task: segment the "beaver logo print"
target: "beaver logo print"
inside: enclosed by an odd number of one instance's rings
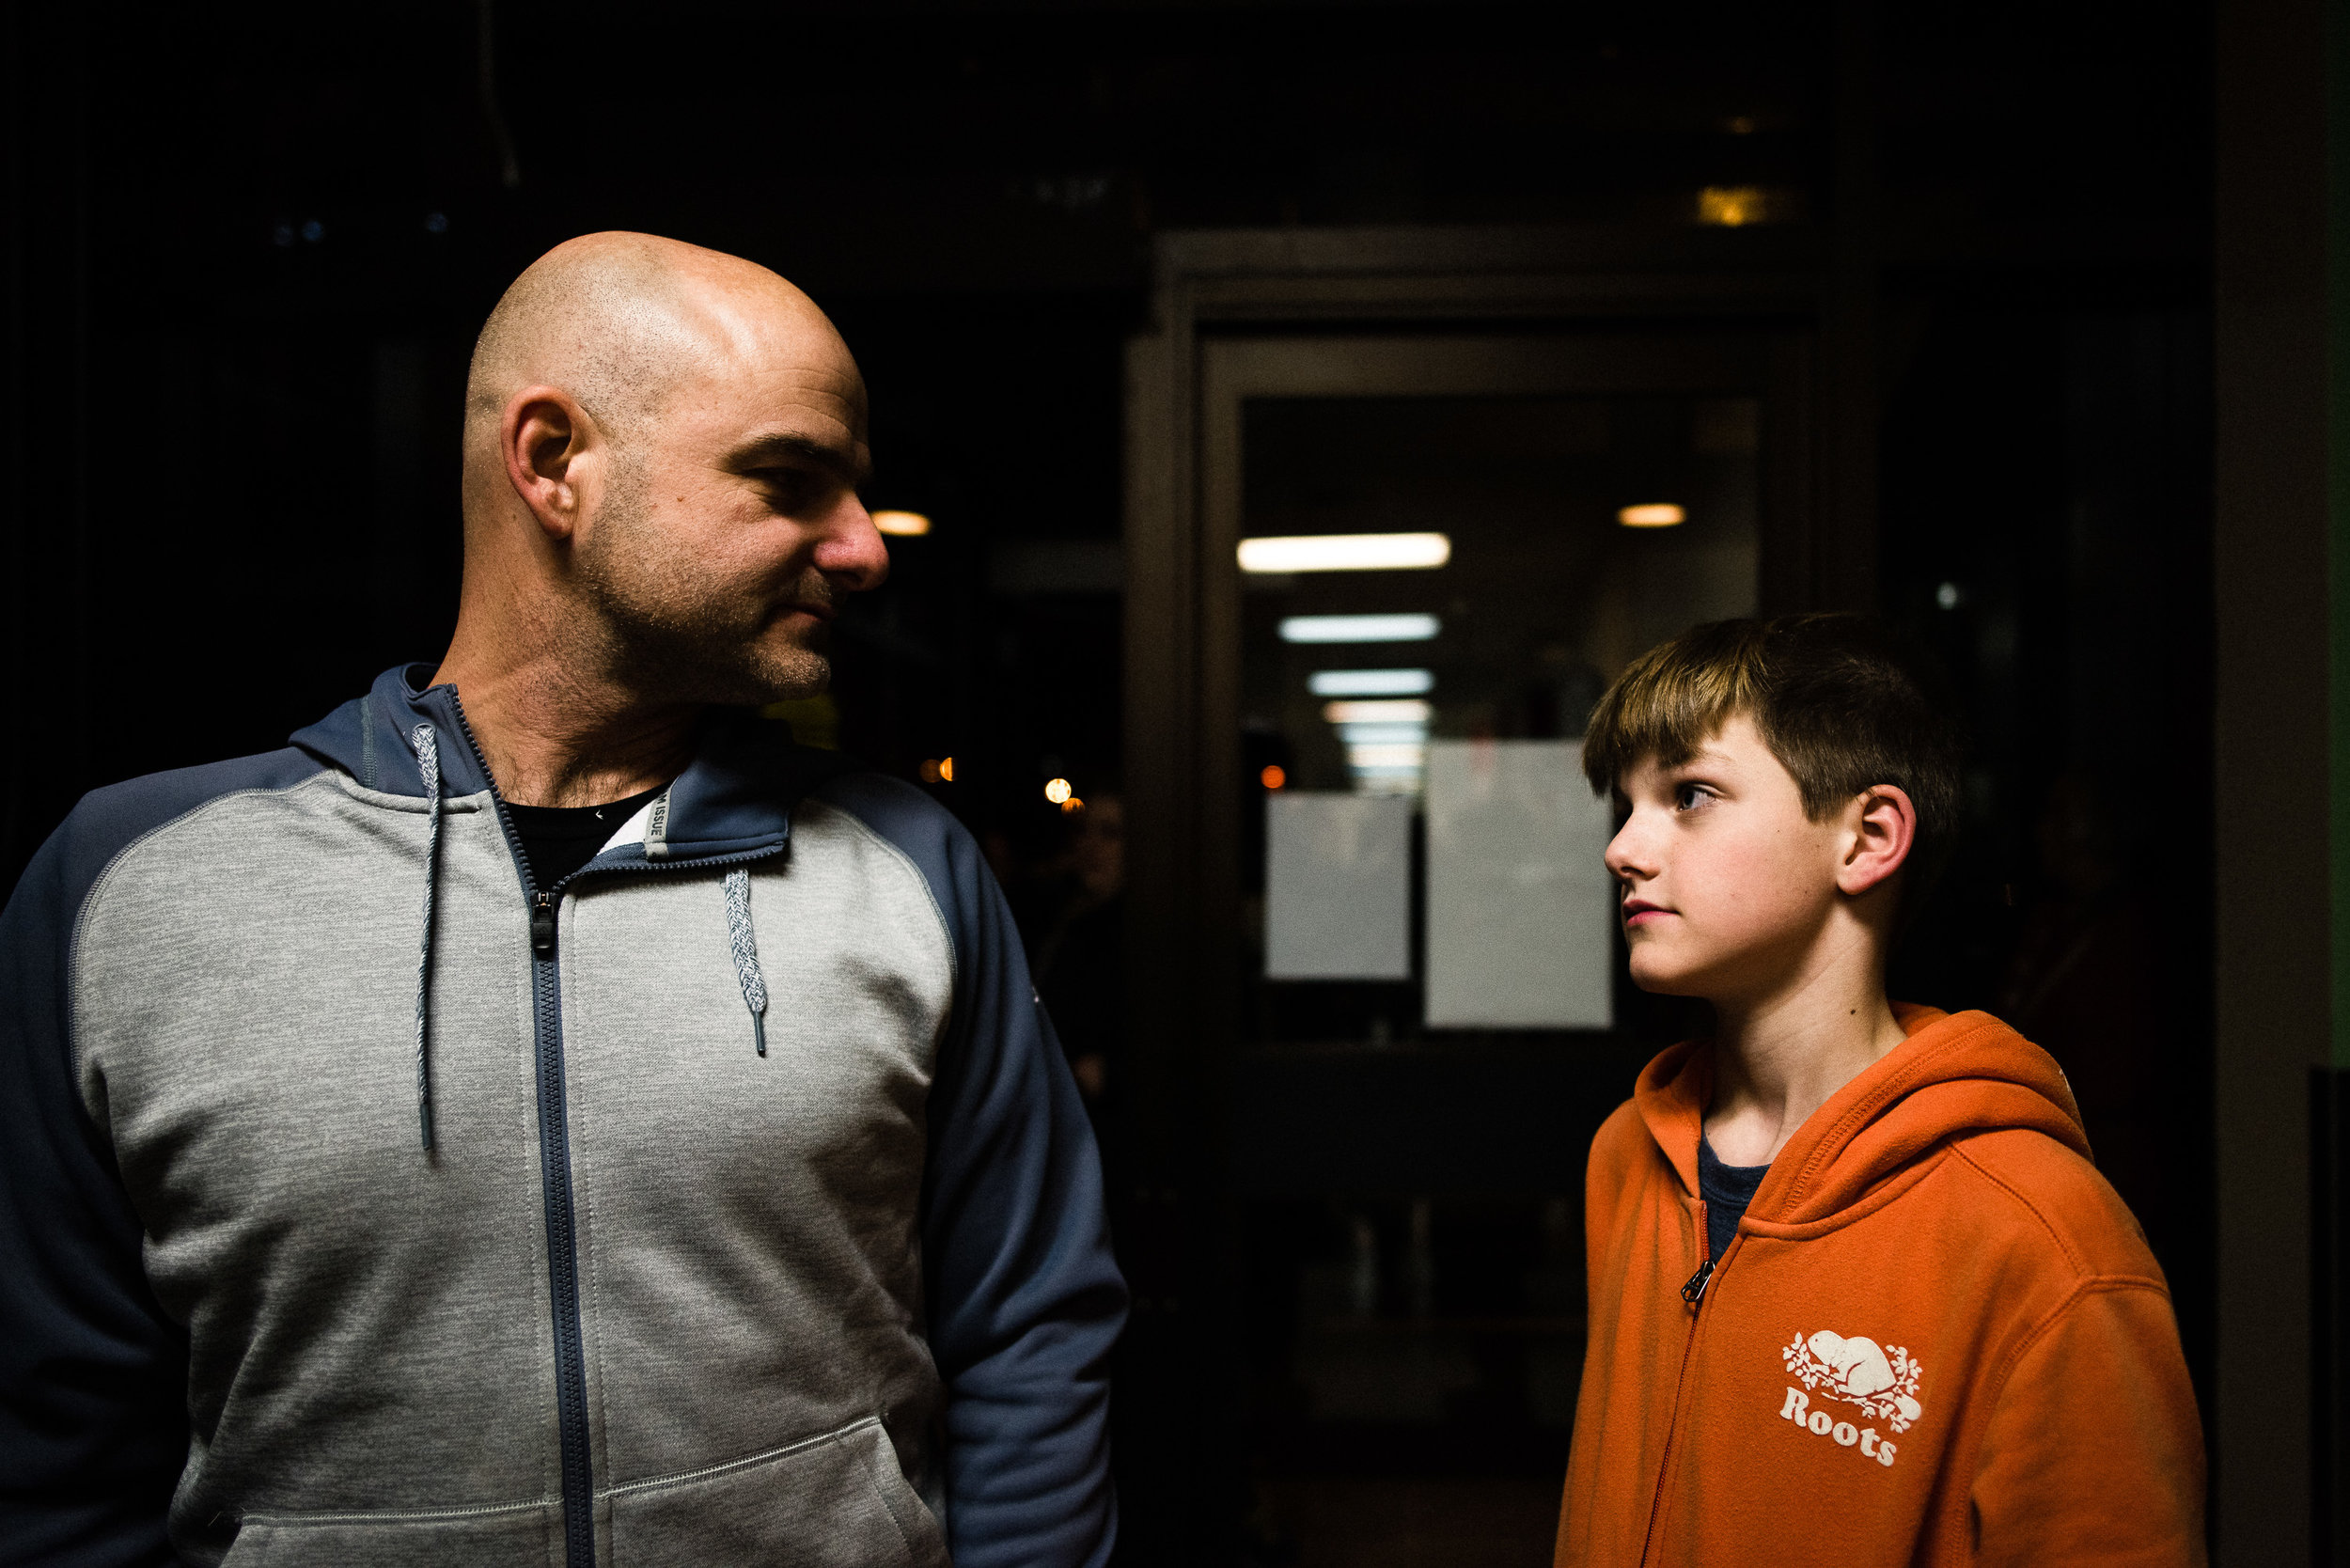
[[[1858,1406],[1867,1416],[1886,1421],[1896,1434],[1904,1432],[1922,1414],[1917,1395],[1923,1370],[1902,1346],[1881,1347],[1868,1337],[1846,1337],[1824,1329],[1806,1338],[1799,1330],[1781,1355],[1785,1369],[1810,1390]]]
[[[1882,1347],[1866,1337],[1846,1337],[1824,1330],[1806,1337],[1799,1330],[1782,1353],[1783,1365],[1804,1387],[1787,1387],[1778,1416],[1815,1435],[1830,1437],[1839,1447],[1857,1447],[1863,1456],[1889,1468],[1894,1464],[1899,1445],[1880,1435],[1875,1427],[1838,1419],[1829,1409],[1811,1409],[1811,1394],[1856,1406],[1865,1416],[1885,1421],[1895,1434],[1904,1433],[1923,1413],[1917,1395],[1923,1370],[1902,1346]]]

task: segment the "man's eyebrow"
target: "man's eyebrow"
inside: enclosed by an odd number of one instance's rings
[[[798,461],[824,469],[852,489],[870,479],[870,464],[839,447],[798,433],[777,432],[754,438],[728,454],[724,465],[732,472],[748,473],[787,461]]]

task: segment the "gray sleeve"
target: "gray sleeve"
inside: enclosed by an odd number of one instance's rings
[[[33,859],[0,916],[0,1564],[118,1568],[174,1561],[166,1532],[167,1510],[188,1453],[186,1335],[157,1304],[142,1269],[142,1228],[118,1178],[105,1129],[93,1122],[77,1090],[71,1039],[70,953],[78,912],[105,868],[152,829],[223,793],[291,782],[318,765],[291,751],[135,780],[87,796]]]
[[[950,933],[956,963],[952,1017],[932,1092],[922,1231],[932,1348],[946,1389],[948,1525],[957,1568],[1097,1564],[1106,1560],[1117,1531],[1107,1435],[1108,1356],[1124,1322],[1127,1294],[1110,1249],[1101,1170],[1089,1122],[1042,1005],[1005,901],[967,832],[910,785],[859,774],[835,780],[818,792],[898,845],[924,873]]]

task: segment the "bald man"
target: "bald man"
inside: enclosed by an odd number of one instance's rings
[[[440,666],[400,666],[278,752],[133,780],[88,795],[31,866],[0,919],[0,1556],[8,1563],[790,1565],[1100,1563],[1115,1529],[1104,1448],[1105,1363],[1126,1300],[1107,1248],[1095,1150],[1002,902],[968,836],[916,789],[797,746],[754,706],[823,689],[826,629],[843,597],[882,581],[887,557],[855,491],[869,465],[863,383],[832,324],[791,284],[748,262],[644,235],[572,241],[529,268],[491,315],[474,357],[464,428],[464,575],[458,632]]]

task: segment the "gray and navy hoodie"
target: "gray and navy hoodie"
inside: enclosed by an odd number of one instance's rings
[[[968,835],[917,790],[792,745],[782,727],[729,712],[712,718],[692,765],[563,885],[534,886],[452,689],[407,667],[271,754],[143,778],[89,794],[31,863],[0,925],[0,1562],[616,1565],[1082,1564],[1106,1558],[1115,1525],[1106,1462],[1106,1362],[1126,1302],[1108,1247],[1096,1152],[1001,898]]]

